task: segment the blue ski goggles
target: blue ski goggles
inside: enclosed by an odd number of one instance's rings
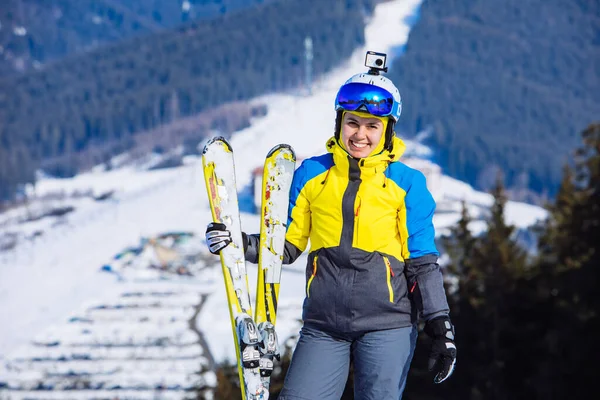
[[[348,111],[366,110],[371,115],[382,117],[389,116],[394,114],[395,102],[392,94],[383,88],[374,85],[363,83],[349,83],[342,86],[339,91],[336,98],[336,109],[342,109]]]

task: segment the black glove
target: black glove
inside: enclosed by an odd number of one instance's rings
[[[227,228],[225,224],[220,223],[216,222],[212,222],[208,224],[205,236],[206,240],[209,250],[212,254],[218,255],[220,251],[232,242],[231,233]]]
[[[435,375],[434,379],[434,383],[440,383],[447,379],[454,371],[457,351],[455,343],[455,330],[448,316],[441,316],[433,319],[427,322],[424,330],[426,334],[432,338],[432,342],[428,365],[429,371],[433,371]]]

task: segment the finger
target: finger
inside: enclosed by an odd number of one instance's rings
[[[207,238],[207,243],[209,246],[214,246],[220,243],[226,242],[227,238],[209,238],[208,240]]]
[[[209,251],[214,254],[217,254],[230,243],[231,243],[230,239],[229,241],[220,241],[216,242],[213,244],[209,244]]]
[[[440,371],[436,375],[434,379],[434,383],[439,384],[446,380],[453,372],[455,367],[456,359],[448,357],[444,357],[442,362],[439,364],[443,366]]]
[[[206,236],[207,240],[210,239],[217,238],[226,239],[231,237],[231,233],[229,231],[215,230],[216,231],[211,231],[206,233]]]
[[[210,246],[214,246],[219,243],[223,243],[227,244],[232,242],[231,238],[227,237],[212,237],[214,238],[209,238],[206,240],[208,245]]]

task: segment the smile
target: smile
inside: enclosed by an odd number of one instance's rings
[[[366,147],[370,144],[366,143],[361,143],[355,142],[351,140],[350,139],[350,144],[355,147],[361,149]]]

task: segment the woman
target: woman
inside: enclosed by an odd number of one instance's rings
[[[416,343],[418,317],[425,320],[425,332],[433,338],[429,366],[434,373],[434,383],[441,383],[453,373],[456,356],[454,336],[434,239],[433,217],[436,204],[427,188],[424,175],[399,161],[406,145],[394,135],[394,126],[401,113],[401,94],[391,81],[372,68],[368,73],[353,75],[337,92],[335,107],[337,112],[334,136],[326,142],[327,154],[304,160],[295,173],[291,189],[284,264],[292,263],[311,244],[306,272],[306,296],[303,307],[303,325],[279,399],[337,400],[342,396],[352,359],[354,364],[354,399],[401,399]],[[231,241],[229,233],[223,224],[210,224],[206,235],[212,253],[216,254]],[[244,235],[247,261],[257,262],[258,235]]]

